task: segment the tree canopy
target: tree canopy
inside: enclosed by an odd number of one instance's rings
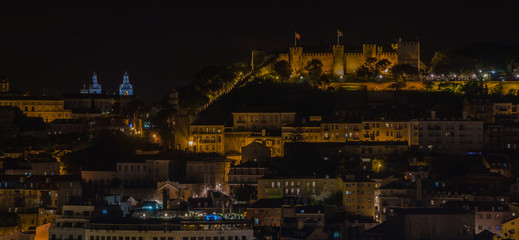
[[[418,72],[417,68],[409,64],[398,64],[391,67],[391,72],[395,80],[401,79],[402,80],[405,82],[408,78],[409,77],[415,76],[419,73]]]
[[[383,72],[384,72],[388,69],[391,64],[390,60],[384,59],[379,60],[375,58],[368,58],[364,64],[362,65],[355,71],[357,75],[367,81],[372,81]]]
[[[285,80],[289,79],[291,74],[290,70],[290,66],[288,62],[289,61],[283,60],[279,60],[281,61],[277,61],[274,65],[274,70],[281,80]]]
[[[317,82],[323,73],[323,64],[320,60],[316,59],[312,59],[307,65],[305,68],[306,71],[308,71],[308,75],[309,81],[313,82]]]

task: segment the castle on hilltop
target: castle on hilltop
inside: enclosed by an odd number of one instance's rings
[[[323,73],[328,74],[341,75],[354,73],[361,65],[365,63],[367,58],[375,58],[379,60],[386,59],[390,61],[392,65],[399,64],[409,64],[419,69],[421,68],[420,57],[420,42],[403,42],[401,38],[395,43],[391,44],[390,49],[385,49],[381,46],[374,44],[362,44],[362,52],[345,52],[344,45],[333,45],[332,52],[324,53],[307,53],[303,51],[303,47],[291,47],[288,53],[279,54],[278,61],[284,60],[289,62],[292,74],[298,75],[304,72],[304,68],[311,60],[316,59],[320,60],[323,64]],[[255,50],[252,54],[253,67],[256,63],[260,63],[265,54],[264,52]]]

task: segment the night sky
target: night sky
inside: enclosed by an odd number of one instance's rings
[[[423,59],[427,64],[435,50],[478,42],[491,42],[516,45],[519,41],[519,5],[518,1],[446,1],[343,1],[258,1],[254,3],[214,1],[207,3],[192,1],[188,3],[145,1],[141,4],[119,3],[80,4],[73,1],[65,5],[44,1],[30,5],[24,1],[0,2],[0,73],[9,77],[12,88],[26,91],[47,88],[57,93],[79,92],[82,85],[89,82],[93,69],[97,72],[104,91],[114,92],[122,80],[123,72],[127,70],[136,92],[146,100],[156,101],[171,88],[187,84],[195,72],[208,65],[229,63],[248,60],[252,49],[261,48],[269,50],[288,48],[293,45],[293,33],[296,29],[302,36],[301,44],[318,46],[332,44],[336,41],[336,29],[340,28],[345,36],[341,41],[354,44],[369,43],[387,44],[402,36],[406,40],[415,40],[417,35],[422,43]]]

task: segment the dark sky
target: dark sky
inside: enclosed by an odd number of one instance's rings
[[[90,80],[91,72],[96,70],[104,90],[114,92],[122,80],[123,72],[127,70],[136,92],[149,101],[156,101],[171,88],[186,84],[191,80],[194,73],[205,66],[249,60],[251,49],[261,48],[269,50],[287,48],[293,44],[293,31],[297,30],[302,36],[301,44],[314,45],[331,44],[335,43],[336,29],[340,28],[346,34],[342,41],[357,44],[365,42],[387,44],[399,37],[412,41],[418,35],[422,43],[422,51],[427,63],[435,50],[477,42],[493,42],[505,44],[517,44],[519,40],[519,1],[431,1],[427,0],[405,1],[279,1],[236,2],[214,1],[207,3],[192,1],[143,1],[139,4],[105,1],[97,4],[72,1],[65,5],[43,1],[30,5],[25,1],[0,1],[0,73],[9,77],[13,88],[21,90],[32,90],[46,88],[62,93],[79,91],[82,85]]]

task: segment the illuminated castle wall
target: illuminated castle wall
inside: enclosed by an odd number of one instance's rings
[[[320,60],[323,64],[323,71],[327,74],[344,75],[342,74],[352,73],[363,64],[364,64],[367,58],[385,59],[389,60],[392,64],[409,64],[418,68],[420,68],[420,42],[403,42],[400,40],[396,43],[391,45],[392,51],[383,51],[383,47],[372,44],[363,44],[361,53],[344,53],[344,45],[334,45],[331,53],[304,53],[302,47],[294,47],[290,48],[289,53],[279,55],[278,60],[287,60],[290,64],[292,74],[298,75],[304,72],[304,69],[308,62],[314,59]]]

